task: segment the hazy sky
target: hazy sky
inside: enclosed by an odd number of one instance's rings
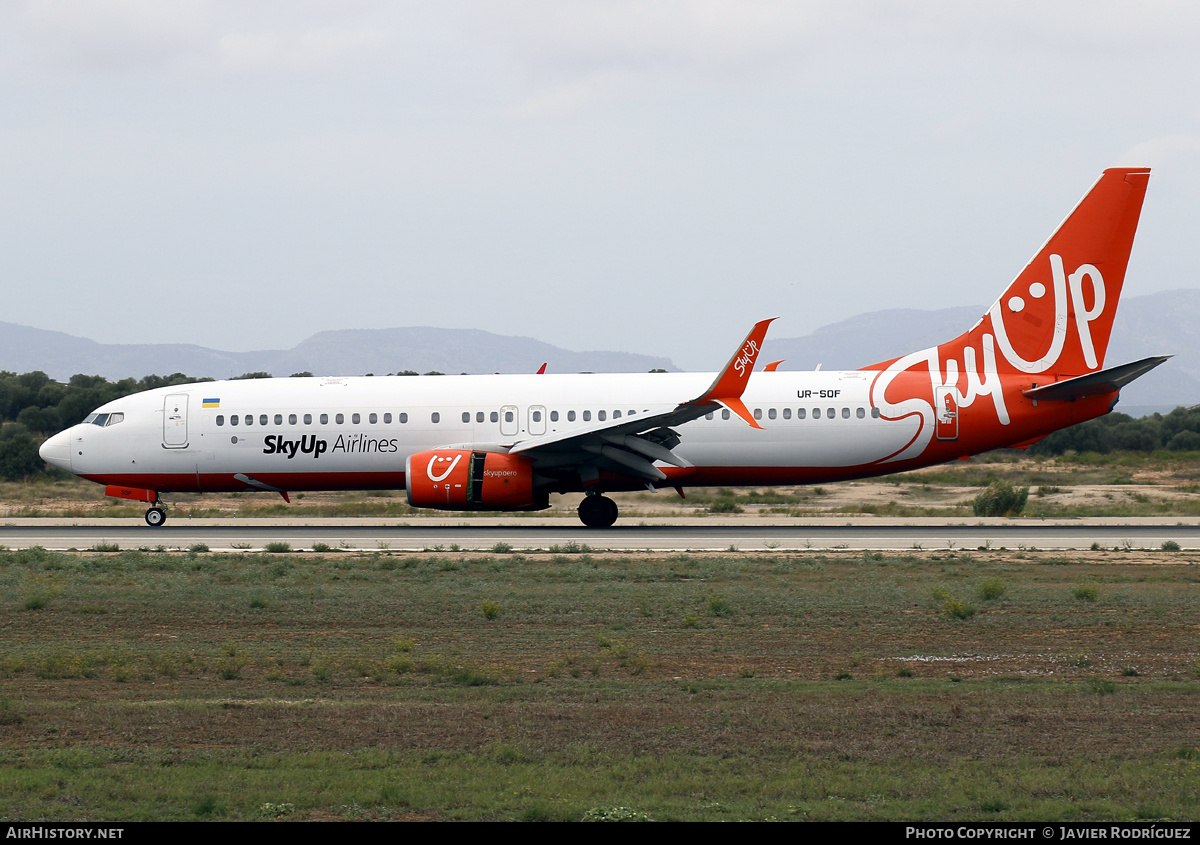
[[[39,0],[0,3],[0,319],[110,342],[188,342],[232,350],[285,348],[322,329],[433,325],[532,336],[573,350],[616,349],[668,356],[685,369],[717,369],[755,319],[780,316],[771,333],[787,338],[867,310],[990,303],[1107,166],[1154,167],[1125,293],[1130,295],[1194,286],[1200,248],[1200,6],[1194,2],[668,2],[379,1]]]

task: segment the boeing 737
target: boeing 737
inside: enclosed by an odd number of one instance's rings
[[[719,374],[451,375],[437,378],[304,378],[221,381],[156,389],[114,400],[45,442],[40,453],[48,463],[106,486],[106,495],[149,504],[144,518],[151,527],[165,524],[164,492],[271,491],[288,500],[291,491],[405,488],[412,507],[459,511],[543,510],[551,493],[584,493],[577,513],[587,527],[610,526],[619,514],[608,492],[696,486],[801,485],[890,474],[1038,440],[1053,431],[1110,413],[1123,386],[1167,359],[1159,356],[1105,369],[1105,355],[1149,176],[1146,168],[1109,169],[975,326],[946,343],[848,372],[776,371],[772,365],[754,372],[770,319],[756,324]]]

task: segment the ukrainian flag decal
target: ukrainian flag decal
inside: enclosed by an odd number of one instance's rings
[[[206,398],[202,400],[202,408],[219,408],[220,401],[219,398]]]

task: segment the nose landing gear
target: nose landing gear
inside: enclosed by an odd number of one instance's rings
[[[147,510],[144,517],[147,524],[152,527],[158,527],[164,524],[166,520],[166,510],[160,506],[156,502],[155,506]]]

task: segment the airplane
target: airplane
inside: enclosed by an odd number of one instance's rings
[[[221,381],[161,388],[113,400],[45,442],[39,452],[47,463],[104,485],[107,496],[147,503],[146,524],[161,527],[166,519],[162,493],[270,491],[288,500],[291,490],[405,489],[412,507],[460,511],[522,511],[546,509],[550,493],[583,493],[577,515],[589,527],[611,527],[619,514],[610,492],[699,486],[802,485],[891,474],[1005,447],[1026,447],[1052,432],[1111,412],[1122,387],[1167,359],[1162,355],[1105,369],[1105,355],[1149,176],[1148,168],[1113,168],[1103,175],[1002,295],[968,331],[945,343],[851,371],[778,371],[776,361],[754,373],[770,320],[757,322],[719,373],[463,375],[434,378],[328,377]]]

